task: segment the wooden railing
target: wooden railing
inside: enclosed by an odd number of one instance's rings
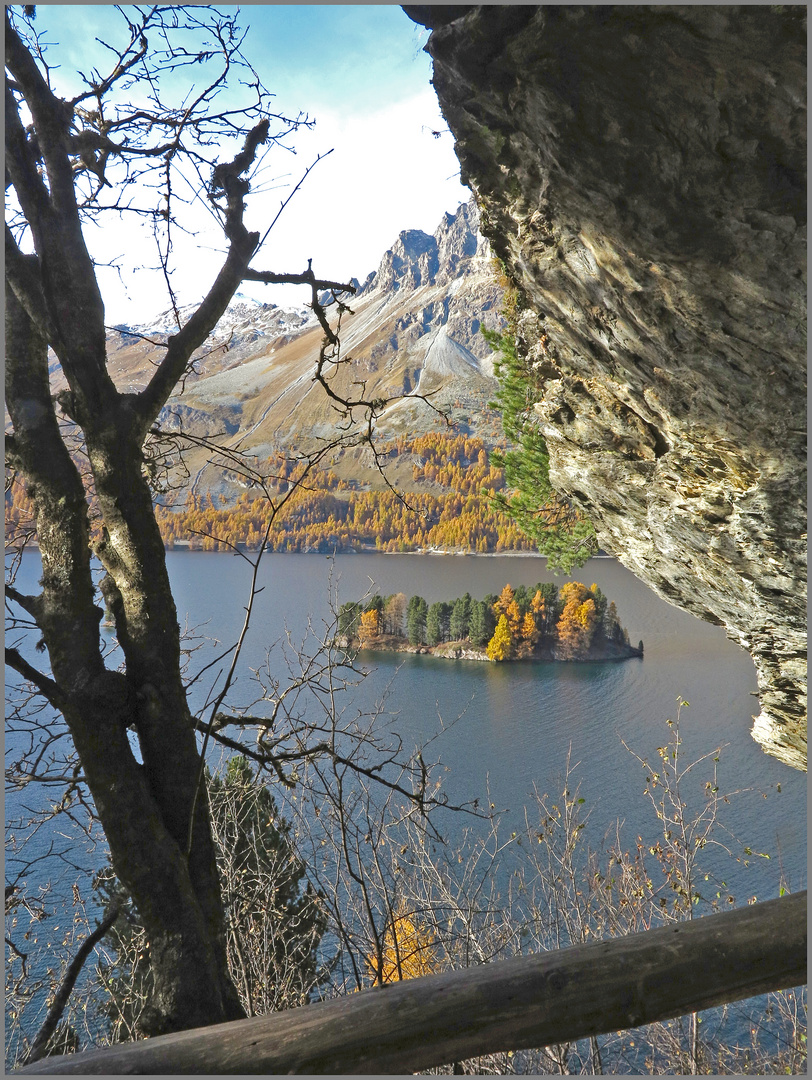
[[[19,1072],[80,1074],[407,1073],[487,1053],[550,1045],[666,1019],[774,990],[806,983],[806,896],[804,892],[741,909],[607,941],[405,981],[284,1012],[38,1062]]]

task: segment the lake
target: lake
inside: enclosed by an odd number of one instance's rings
[[[388,689],[387,712],[397,714],[394,725],[408,746],[421,741],[462,714],[463,718],[432,743],[432,752],[447,766],[446,791],[456,801],[484,795],[486,783],[497,806],[519,815],[534,786],[551,794],[564,769],[570,745],[583,795],[601,823],[626,818],[630,829],[657,828],[642,798],[644,773],[621,740],[643,757],[656,758],[656,749],[668,739],[667,718],[675,718],[678,695],[691,704],[679,717],[687,762],[722,745],[721,786],[725,791],[748,791],[732,800],[730,827],[751,848],[780,856],[795,888],[806,875],[806,776],[765,755],[748,733],[757,706],[755,669],[749,655],[726,637],[723,631],[667,604],[613,559],[594,558],[572,577],[589,585],[596,582],[616,607],[633,643],[644,640],[645,659],[591,664],[539,663],[496,664],[401,654],[361,654],[370,674],[355,694],[359,706],[369,708]],[[318,624],[328,619],[331,582],[340,603],[373,591],[422,595],[427,601],[452,600],[466,591],[479,598],[505,586],[566,579],[546,572],[546,559],[525,556],[341,555],[331,559],[318,555],[275,554],[264,557],[259,580],[261,587],[242,668],[261,667],[269,646],[289,630],[294,640],[304,635],[308,615]],[[227,554],[169,552],[168,561],[181,623],[206,624],[206,632],[229,644],[240,631],[249,580],[248,567],[240,558]],[[778,861],[758,869],[758,882],[748,889],[764,900],[778,892]],[[270,670],[283,677],[282,658],[271,656]],[[251,697],[245,677],[236,692]]]
[[[648,843],[656,840],[658,823],[644,797],[644,770],[622,743],[651,760],[669,737],[666,718],[675,718],[678,696],[691,703],[679,717],[686,763],[721,746],[720,788],[734,793],[725,823],[741,841],[772,859],[756,859],[749,869],[728,857],[720,870],[740,903],[754,895],[761,901],[779,895],[779,860],[793,890],[806,887],[806,776],[765,755],[750,735],[751,718],[758,710],[755,672],[750,656],[726,638],[723,631],[665,603],[613,559],[595,558],[572,576],[588,585],[596,582],[616,607],[633,643],[644,640],[645,659],[587,664],[543,663],[496,664],[400,654],[360,654],[369,676],[353,692],[353,705],[370,710],[385,693],[387,718],[409,749],[444,727],[426,755],[447,767],[443,786],[452,802],[484,797],[487,788],[492,802],[506,813],[505,828],[518,828],[533,789],[555,796],[569,750],[597,838],[619,818],[625,821],[625,842],[632,846],[638,832]],[[561,579],[547,573],[545,559],[523,556],[467,557],[433,555],[322,555],[270,554],[262,560],[256,605],[232,703],[245,704],[256,696],[249,671],[264,666],[268,649],[289,631],[294,642],[305,634],[309,617],[320,631],[329,617],[331,588],[339,604],[373,591],[422,595],[427,601],[452,600],[467,591],[477,598],[516,585]],[[250,580],[248,563],[235,555],[174,551],[166,554],[180,621],[208,638],[189,660],[196,671],[235,640],[241,628]],[[37,553],[25,555],[17,588],[34,593],[40,571]],[[10,792],[6,801],[7,819],[22,811],[33,795]],[[71,861],[91,872],[101,860],[99,852],[69,852]],[[702,765],[688,788],[694,806],[702,805],[701,788],[710,771]],[[277,646],[267,662],[273,676],[285,678],[283,654]],[[201,681],[193,690],[192,706],[199,707],[207,690]],[[60,830],[36,838],[41,851]],[[65,890],[76,875],[67,873]],[[50,874],[65,868],[52,863]]]
[[[448,770],[445,786],[450,798],[460,801],[483,795],[487,783],[496,806],[519,814],[534,786],[551,793],[564,769],[570,745],[583,795],[601,823],[625,818],[634,829],[656,826],[641,798],[643,771],[620,740],[641,756],[652,758],[668,737],[666,718],[675,718],[678,695],[690,703],[679,719],[687,762],[722,745],[721,786],[726,791],[745,791],[733,801],[730,826],[751,848],[780,856],[795,889],[806,873],[806,776],[767,756],[750,736],[751,719],[757,709],[755,669],[748,654],[726,638],[723,630],[668,605],[613,559],[594,558],[572,577],[589,585],[595,581],[616,607],[633,643],[644,640],[645,659],[591,664],[541,663],[496,664],[401,654],[361,654],[370,675],[354,693],[359,708],[370,708],[387,691],[386,711],[408,747],[436,733],[440,722],[449,727],[431,746]],[[320,630],[329,618],[330,589],[337,593],[338,603],[359,598],[368,591],[418,593],[428,601],[452,600],[466,591],[479,598],[505,586],[566,579],[547,573],[544,558],[520,556],[363,555],[269,554],[262,560],[256,604],[233,698],[238,704],[254,698],[250,670],[263,666],[268,649],[289,631],[294,642],[303,638],[309,617]],[[242,624],[250,577],[248,563],[232,554],[173,552],[166,554],[180,621],[209,639],[192,658],[193,671],[204,664],[236,638]],[[28,553],[17,584],[24,591],[36,591],[40,558]],[[759,883],[763,900],[777,893],[777,861]],[[279,679],[286,676],[280,648],[272,649],[269,668]],[[196,687],[191,702],[199,708],[208,683]],[[15,795],[7,800],[7,817],[13,814]]]

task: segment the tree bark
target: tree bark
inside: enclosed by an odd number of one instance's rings
[[[76,186],[83,162],[76,147],[107,145],[123,160],[128,183],[127,155],[162,156],[167,169],[181,149],[181,132],[194,127],[187,110],[179,122],[170,108],[163,117],[174,134],[166,144],[144,146],[144,127],[128,129],[126,116],[116,119],[117,145],[101,133],[102,97],[122,75],[150,81],[166,60],[150,69],[145,27],[166,33],[161,9],[149,9],[131,53],[124,52],[112,74],[72,102],[58,98],[6,9],[6,184],[12,227],[6,226],[7,405],[14,429],[7,442],[7,461],[24,479],[34,503],[43,570],[39,596],[11,596],[40,628],[52,673],[38,672],[14,647],[6,651],[7,663],[36,687],[65,718],[109,845],[115,872],[132,897],[147,930],[155,988],[143,1025],[152,1034],[241,1018],[244,1014],[227,968],[225,921],[205,789],[200,791],[202,764],[182,676],[180,630],[144,465],[143,442],[194,354],[212,332],[248,271],[261,237],[244,226],[246,173],[269,134],[269,121],[255,104],[242,117],[251,119],[243,147],[233,160],[215,165],[207,195],[220,213],[229,247],[220,271],[199,308],[167,342],[166,354],[145,389],[136,394],[119,392],[108,372],[103,300],[82,231],[84,213]],[[82,437],[102,527],[100,538],[92,545],[86,486],[65,441],[50,390],[48,348],[56,355],[69,388],[56,396],[61,410]],[[107,671],[101,646],[91,550],[107,571],[100,584],[124,657],[123,671]],[[255,280],[306,281],[312,289],[339,284],[317,281],[310,268],[305,274],[283,275],[252,271]],[[204,111],[219,91],[220,77],[195,101]],[[225,48],[224,65],[243,61],[236,43]],[[203,117],[197,116],[199,146],[212,142]],[[15,235],[19,227],[36,253],[23,255]],[[87,112],[76,104],[96,95],[99,111]],[[146,67],[140,75],[130,74],[140,56]],[[156,90],[153,108],[163,108]],[[229,114],[228,132],[237,125]]]
[[[147,1015],[147,1028],[155,1033],[242,1017],[243,1013],[226,968],[223,914],[205,798],[198,799],[190,856],[185,854],[189,819],[200,762],[179,669],[179,630],[147,484],[140,475],[140,450],[131,464],[122,459],[134,448],[123,439],[114,455],[93,430],[93,469],[108,524],[125,540],[114,548],[107,542],[108,569],[116,572],[107,586],[122,599],[115,616],[126,659],[126,674],[106,670],[100,650],[99,625],[103,612],[94,602],[86,500],[81,478],[61,438],[49,393],[46,343],[11,288],[6,288],[7,404],[14,427],[10,460],[27,478],[35,506],[43,570],[41,595],[19,599],[41,627],[64,716],[83,766],[84,775],[108,840],[115,871],[131,894],[147,928],[157,991]],[[128,726],[137,731],[145,763],[139,765],[129,744]]]
[[[23,256],[7,228],[7,404],[14,428],[9,447],[10,464],[25,477],[34,502],[43,564],[42,594],[19,600],[41,628],[64,715],[110,847],[114,870],[131,894],[148,931],[156,992],[147,1014],[147,1029],[155,1033],[244,1016],[227,970],[224,919],[205,795],[195,798],[201,763],[180,671],[180,632],[149,488],[143,473],[144,420],[164,403],[153,393],[149,410],[137,408],[134,396],[118,393],[107,371],[103,302],[82,233],[67,142],[71,109],[52,93],[24,45],[6,21],[6,63],[32,115],[35,139],[24,129],[12,93],[6,88],[6,169],[31,230],[36,256]],[[82,480],[62,438],[49,388],[48,346],[53,347],[69,385],[59,404],[82,431],[105,530],[95,551],[108,572],[102,589],[114,613],[125,660],[124,674],[105,669],[99,638],[101,611],[94,601],[87,499]],[[233,289],[208,310],[174,351],[175,370],[182,365],[215,323],[238,283],[232,266]],[[136,732],[144,764],[135,760],[127,730]]]

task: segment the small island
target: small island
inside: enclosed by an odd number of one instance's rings
[[[533,587],[505,585],[499,596],[491,594],[478,601],[467,593],[453,601],[429,604],[420,596],[407,597],[400,593],[344,603],[339,610],[337,644],[342,648],[427,654],[447,658],[500,662],[526,660],[580,662],[619,660],[643,656],[643,641],[632,647],[627,631],[621,626],[614,601],[610,603],[595,583],[589,588],[578,582],[568,582],[559,588],[555,583],[539,583]]]

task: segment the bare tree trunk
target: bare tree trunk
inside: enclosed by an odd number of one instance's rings
[[[40,595],[7,594],[39,626],[51,672],[39,671],[11,646],[5,660],[64,715],[109,846],[115,872],[133,898],[148,937],[156,993],[143,1017],[152,1034],[241,1018],[244,1014],[227,968],[225,920],[202,772],[202,763],[181,672],[180,630],[144,463],[144,443],[195,352],[208,338],[243,280],[308,284],[328,341],[337,344],[317,300],[318,289],[354,290],[349,286],[318,280],[309,268],[303,275],[248,270],[261,238],[243,224],[249,170],[261,145],[282,137],[270,134],[269,96],[256,76],[252,106],[222,114],[213,105],[232,64],[247,69],[232,15],[203,7],[190,22],[157,6],[126,19],[129,44],[111,50],[117,59],[105,79],[95,69],[83,93],[69,101],[58,96],[35,36],[25,30],[25,14],[6,9],[6,257],[7,405],[14,431],[7,441],[7,463],[24,479],[34,503],[43,570]],[[157,211],[150,190],[140,211],[168,224],[172,216],[170,170],[193,151],[194,170],[200,173],[200,149],[241,129],[246,139],[232,162],[217,162],[202,192],[220,218],[229,247],[221,268],[200,306],[166,342],[166,354],[142,392],[119,392],[108,372],[103,299],[82,230],[85,219],[126,204],[101,198],[108,158],[121,192],[159,166],[166,176],[165,201]],[[105,668],[93,576],[87,491],[59,424],[49,382],[48,349],[53,349],[69,387],[55,397],[62,412],[82,435],[103,530],[94,550],[106,573],[100,585],[124,656],[123,672]],[[170,41],[173,33],[208,33],[221,68],[182,114],[162,100],[157,82],[188,64],[186,48]],[[150,108],[106,114],[108,91],[123,78],[149,85]],[[161,49],[151,54],[147,34],[160,34]],[[142,762],[133,754],[130,737],[137,739]],[[275,120],[295,131],[299,121]]]
[[[243,1013],[226,969],[222,908],[205,799],[198,800],[190,857],[184,854],[199,760],[179,669],[179,633],[163,555],[145,482],[128,469],[119,486],[131,485],[127,496],[117,496],[129,512],[126,533],[127,566],[119,569],[119,578],[127,583],[123,591],[110,584],[122,601],[115,615],[127,662],[126,675],[105,669],[100,649],[99,624],[103,611],[94,604],[86,500],[81,478],[62,440],[50,400],[46,343],[10,288],[6,290],[7,402],[15,432],[8,450],[11,462],[29,478],[43,563],[42,592],[38,597],[17,597],[41,627],[54,681],[39,686],[64,715],[81,760],[85,777],[109,843],[116,872],[131,893],[147,927],[157,991],[148,1022],[154,1033],[242,1017]],[[126,732],[133,725],[145,749],[143,767],[135,759]],[[96,449],[94,475],[103,475],[104,455]],[[159,731],[164,739],[162,754],[155,743]]]

